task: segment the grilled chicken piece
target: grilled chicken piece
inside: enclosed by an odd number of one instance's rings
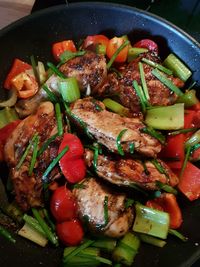
[[[33,150],[31,149],[23,163],[20,168],[17,168],[17,165],[22,157],[31,139],[33,138],[34,134],[38,133],[39,139],[39,149],[45,141],[51,136],[57,133],[57,125],[56,120],[54,114],[54,105],[50,102],[43,102],[39,107],[36,113],[28,117],[22,121],[20,123],[16,128],[8,139],[5,148],[5,159],[9,167],[10,171],[10,176],[12,180],[14,187],[14,191],[16,195],[16,200],[20,207],[25,211],[32,207],[36,206],[40,206],[43,204],[42,193],[42,176],[44,172],[52,160],[56,157],[61,139],[58,137],[53,141],[41,156],[39,156],[35,165],[34,172],[29,176],[29,169]],[[58,169],[54,168],[50,174],[49,177],[50,180],[56,178],[60,176]]]
[[[85,223],[87,219],[89,229],[93,232],[98,233],[102,233],[107,236],[114,237],[116,238],[125,235],[130,228],[132,224],[133,220],[133,212],[131,208],[126,209],[125,206],[126,197],[124,194],[116,193],[112,192],[110,188],[93,178],[83,180],[83,187],[74,189],[73,192],[77,200],[78,208],[78,214],[81,220]],[[104,203],[106,196],[108,200],[108,221],[105,225],[104,210],[105,205]]]
[[[82,56],[74,58],[70,60],[65,63],[60,67],[60,71],[64,73],[67,77],[76,77],[77,80],[81,91],[86,91],[87,87],[90,86],[92,93],[95,94],[98,89],[99,88],[100,88],[107,75],[106,60],[104,56],[103,55],[99,55],[93,52],[89,51]]]
[[[121,145],[124,151],[128,153],[130,150],[130,144],[134,144],[135,148],[135,151],[149,157],[156,157],[157,153],[159,153],[161,149],[161,145],[159,141],[147,134],[139,132],[146,126],[137,118],[133,118],[121,117],[120,115],[107,111],[103,103],[94,99],[90,97],[88,98],[80,99],[74,102],[71,106],[71,112],[85,124],[89,133],[102,144],[112,151],[118,153],[117,142],[117,138],[122,130],[127,129],[122,136],[121,140]],[[79,122],[77,119],[76,121],[77,125]]]
[[[98,176],[114,184],[122,186],[130,186],[136,184],[141,187],[148,190],[154,190],[159,189],[156,183],[158,181],[164,184],[168,184],[173,187],[178,184],[178,178],[170,169],[165,163],[160,160],[158,162],[165,170],[168,175],[168,177],[164,174],[160,173],[152,162],[147,160],[143,163],[142,161],[130,158],[125,159],[121,158],[114,158],[110,156],[98,155],[96,167],[96,172]],[[85,152],[85,160],[88,167],[90,167],[93,165],[94,155],[93,151],[86,149]]]
[[[137,81],[140,86],[141,82],[139,68],[138,64],[140,60],[144,57],[148,59],[157,63],[160,63],[160,60],[156,54],[150,53],[146,53],[141,56],[135,59],[128,64],[128,66],[123,67],[122,72],[122,78],[118,78],[116,74],[112,73],[108,74],[107,78],[105,81],[103,86],[98,90],[98,94],[102,96],[102,95],[109,96],[117,95],[121,103],[125,106],[129,108],[137,115],[140,111],[140,105],[138,97],[135,90],[132,86],[133,80]],[[151,72],[154,69],[147,64],[143,63],[143,66],[145,74],[145,79],[147,84],[148,90],[150,97],[150,101],[151,105],[165,106],[174,104],[178,96],[174,93],[156,78]],[[168,74],[168,77],[176,86],[180,88],[184,86],[184,82],[179,79],[172,76]]]

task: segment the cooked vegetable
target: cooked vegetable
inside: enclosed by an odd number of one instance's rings
[[[193,88],[192,90],[186,90],[186,91],[183,95],[178,98],[176,102],[179,103],[184,103],[186,108],[193,106],[199,103],[199,101],[196,96],[196,92]]]
[[[172,70],[175,75],[184,81],[187,81],[188,79],[192,74],[188,67],[175,55],[171,53],[172,54],[169,54],[167,58],[164,60],[163,64],[167,67]]]
[[[141,241],[147,243],[161,248],[164,247],[167,243],[166,241],[162,240],[146,234],[139,234],[139,237]]]
[[[60,59],[60,57],[63,52],[67,51],[76,52],[76,48],[74,42],[71,40],[66,40],[58,42],[57,42],[52,45],[52,52],[54,57],[58,62]]]
[[[169,75],[172,75],[173,72],[169,69],[166,68],[162,65],[155,62],[151,60],[145,59],[147,58],[142,58],[142,62],[143,62],[151,66],[152,67],[156,68],[165,73]]]
[[[145,119],[145,123],[149,126],[150,126],[156,129],[165,130],[173,130],[180,129],[184,127],[184,104],[175,104],[175,105],[163,107],[153,107],[147,110]]]
[[[61,93],[63,99],[68,103],[74,102],[76,100],[80,98],[80,90],[78,84],[77,79],[73,77],[69,78],[63,79],[59,82],[59,89]]]
[[[117,137],[116,142],[117,149],[119,154],[122,156],[124,156],[124,152],[122,147],[121,142],[122,137],[127,130],[128,129],[123,129],[119,134]]]
[[[103,102],[106,107],[107,108],[116,113],[122,116],[127,116],[129,114],[129,110],[128,109],[117,102],[109,98],[105,98],[103,101]]]
[[[185,242],[189,239],[186,237],[176,230],[172,229],[169,229],[169,234],[170,234],[180,239],[181,241]]]
[[[134,47],[130,47],[128,51],[127,61],[130,62],[141,54],[144,53],[148,52],[148,49],[144,48]]]
[[[62,119],[61,108],[59,103],[56,103],[55,106],[56,119],[57,123],[58,132],[58,136],[62,136],[63,134],[63,124]]]
[[[34,168],[35,166],[37,156],[38,150],[39,139],[38,134],[33,142],[33,151],[30,165],[28,174],[30,175],[28,176],[31,176]]]
[[[153,40],[147,39],[143,39],[139,41],[132,46],[134,47],[141,48],[145,48],[149,50],[150,51],[154,51],[152,52],[158,53],[158,46]]]
[[[135,79],[133,82],[133,88],[136,92],[137,96],[138,96],[141,107],[143,114],[147,113],[146,112],[146,110],[147,100],[141,87],[141,85],[140,87]]]
[[[140,77],[141,81],[144,94],[146,100],[149,101],[150,99],[149,93],[148,90],[146,81],[145,76],[143,65],[140,61],[139,63],[139,65]]]
[[[0,225],[0,235],[1,235],[11,242],[14,243],[16,242],[16,238],[15,240],[14,238],[11,234],[7,229]]]
[[[199,143],[200,143],[200,130],[196,131],[185,143],[185,147],[188,148],[189,146],[193,146]]]
[[[111,252],[115,249],[117,242],[117,240],[112,238],[104,237],[100,238],[98,238],[91,246],[96,248],[100,248],[102,251],[107,252]]]

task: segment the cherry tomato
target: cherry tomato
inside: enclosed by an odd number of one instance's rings
[[[76,202],[73,195],[70,190],[65,187],[67,186],[60,186],[62,187],[58,187],[53,193],[50,203],[50,207],[51,211],[57,222],[62,222],[68,220],[70,220],[76,218],[77,209]]]
[[[58,237],[62,242],[64,245],[71,246],[75,246],[79,244],[82,240],[84,235],[83,229],[81,223],[77,220],[70,220],[72,221],[67,221],[60,223],[59,222],[56,226],[56,229]]]
[[[132,46],[135,47],[142,48],[146,48],[150,51],[153,51],[157,53],[158,53],[158,48],[157,44],[153,41],[149,39],[143,39],[139,41]]]
[[[125,39],[124,37],[115,37],[111,39],[110,38],[108,45],[107,44],[106,54],[108,58],[111,58],[113,55],[122,44],[124,43]],[[128,45],[122,49],[115,59],[115,62],[117,62],[121,63],[126,61],[128,53],[129,46]]]
[[[85,176],[86,172],[86,166],[83,158],[84,150],[83,146],[79,138],[76,136],[72,134],[66,133],[68,134],[64,134],[63,140],[59,148],[59,153],[68,145],[69,149],[65,155],[63,156],[59,162],[60,167],[62,172],[65,177],[69,182],[74,183],[81,181]]]
[[[105,46],[106,47],[107,47],[109,40],[106,36],[102,35],[94,35],[92,36],[87,36],[83,43],[83,48],[87,48],[88,46],[100,44]]]
[[[71,40],[63,40],[65,41],[58,42],[53,44],[52,48],[52,52],[55,59],[58,61],[60,60],[60,56],[63,52],[67,51],[76,52],[76,48],[74,42]]]

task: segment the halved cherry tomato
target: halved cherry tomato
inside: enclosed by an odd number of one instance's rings
[[[73,195],[70,190],[65,187],[67,186],[63,186],[59,187],[54,191],[50,201],[50,207],[51,211],[57,222],[62,222],[68,220],[70,220],[76,218],[77,214],[77,207],[75,199]]]
[[[56,230],[58,237],[62,242],[64,245],[71,246],[75,246],[79,244],[82,241],[84,234],[83,228],[79,220],[70,220],[72,221],[67,221],[60,223],[59,222],[56,226]]]
[[[12,87],[11,80],[19,74],[26,71],[27,70],[32,69],[32,66],[17,58],[14,61],[12,66],[8,74],[4,83],[4,88],[9,89],[13,88]]]
[[[0,161],[3,161],[4,159],[4,147],[7,140],[17,126],[21,121],[19,120],[15,120],[17,121],[14,121],[8,124],[7,125],[0,129]]]
[[[76,48],[74,42],[71,40],[63,40],[65,41],[58,42],[53,44],[52,48],[52,52],[55,59],[58,61],[60,60],[60,56],[63,52],[67,51],[76,52]]]
[[[110,39],[107,46],[106,53],[107,57],[110,59],[121,45],[125,42],[125,38],[123,37],[115,37],[111,39]],[[126,61],[128,53],[129,46],[127,44],[127,46],[123,48],[115,59],[115,63],[116,62],[122,63]]]
[[[102,35],[94,35],[90,36],[87,36],[83,43],[83,48],[86,48],[92,45],[96,45],[100,44],[105,46],[106,47],[107,47],[109,40],[106,36]]]
[[[133,47],[144,48],[148,49],[149,51],[153,51],[157,53],[158,53],[158,45],[153,41],[149,39],[143,39],[139,41],[133,45]]]
[[[84,150],[83,146],[79,138],[75,135],[69,133],[65,133],[67,134],[64,134],[63,140],[60,145],[59,150],[59,154],[66,146],[70,147],[66,154],[62,157],[59,163],[63,174],[68,181],[72,183],[75,183],[80,181],[85,177],[86,171],[86,166],[83,158]]]
[[[180,227],[182,223],[182,214],[176,199],[175,195],[174,195],[170,193],[163,193],[161,196],[152,200],[147,201],[146,205],[149,207],[160,210],[162,210],[169,213],[170,217],[170,226],[172,229],[176,229]]]

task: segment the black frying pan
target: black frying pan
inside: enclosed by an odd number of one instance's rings
[[[17,57],[29,61],[32,54],[42,61],[52,60],[51,53],[51,46],[53,42],[65,39],[73,39],[78,40],[87,35],[103,33],[109,36],[127,34],[133,42],[143,38],[153,38],[158,44],[160,48],[162,57],[165,57],[170,51],[174,51],[194,72],[193,79],[197,81],[197,86],[200,87],[200,45],[185,33],[170,23],[156,16],[137,9],[120,5],[101,3],[78,3],[72,4],[68,7],[64,5],[44,10],[33,15],[20,20],[7,27],[0,32],[0,76],[1,86],[6,74],[12,63],[13,58]],[[199,229],[200,221],[200,201],[191,203],[182,196],[180,202],[183,209],[184,222],[181,231],[190,238],[187,243],[183,243],[175,238],[169,237],[168,243],[165,247],[161,249],[148,245],[142,245],[140,251],[135,260],[134,267],[184,267],[191,266],[200,256],[200,233]],[[60,261],[62,253],[62,249],[46,248],[41,248],[17,236],[17,243],[13,245],[0,237],[0,267],[7,267],[15,266],[28,267],[36,267],[40,266],[57,267]],[[0,96],[4,95],[3,89]]]

